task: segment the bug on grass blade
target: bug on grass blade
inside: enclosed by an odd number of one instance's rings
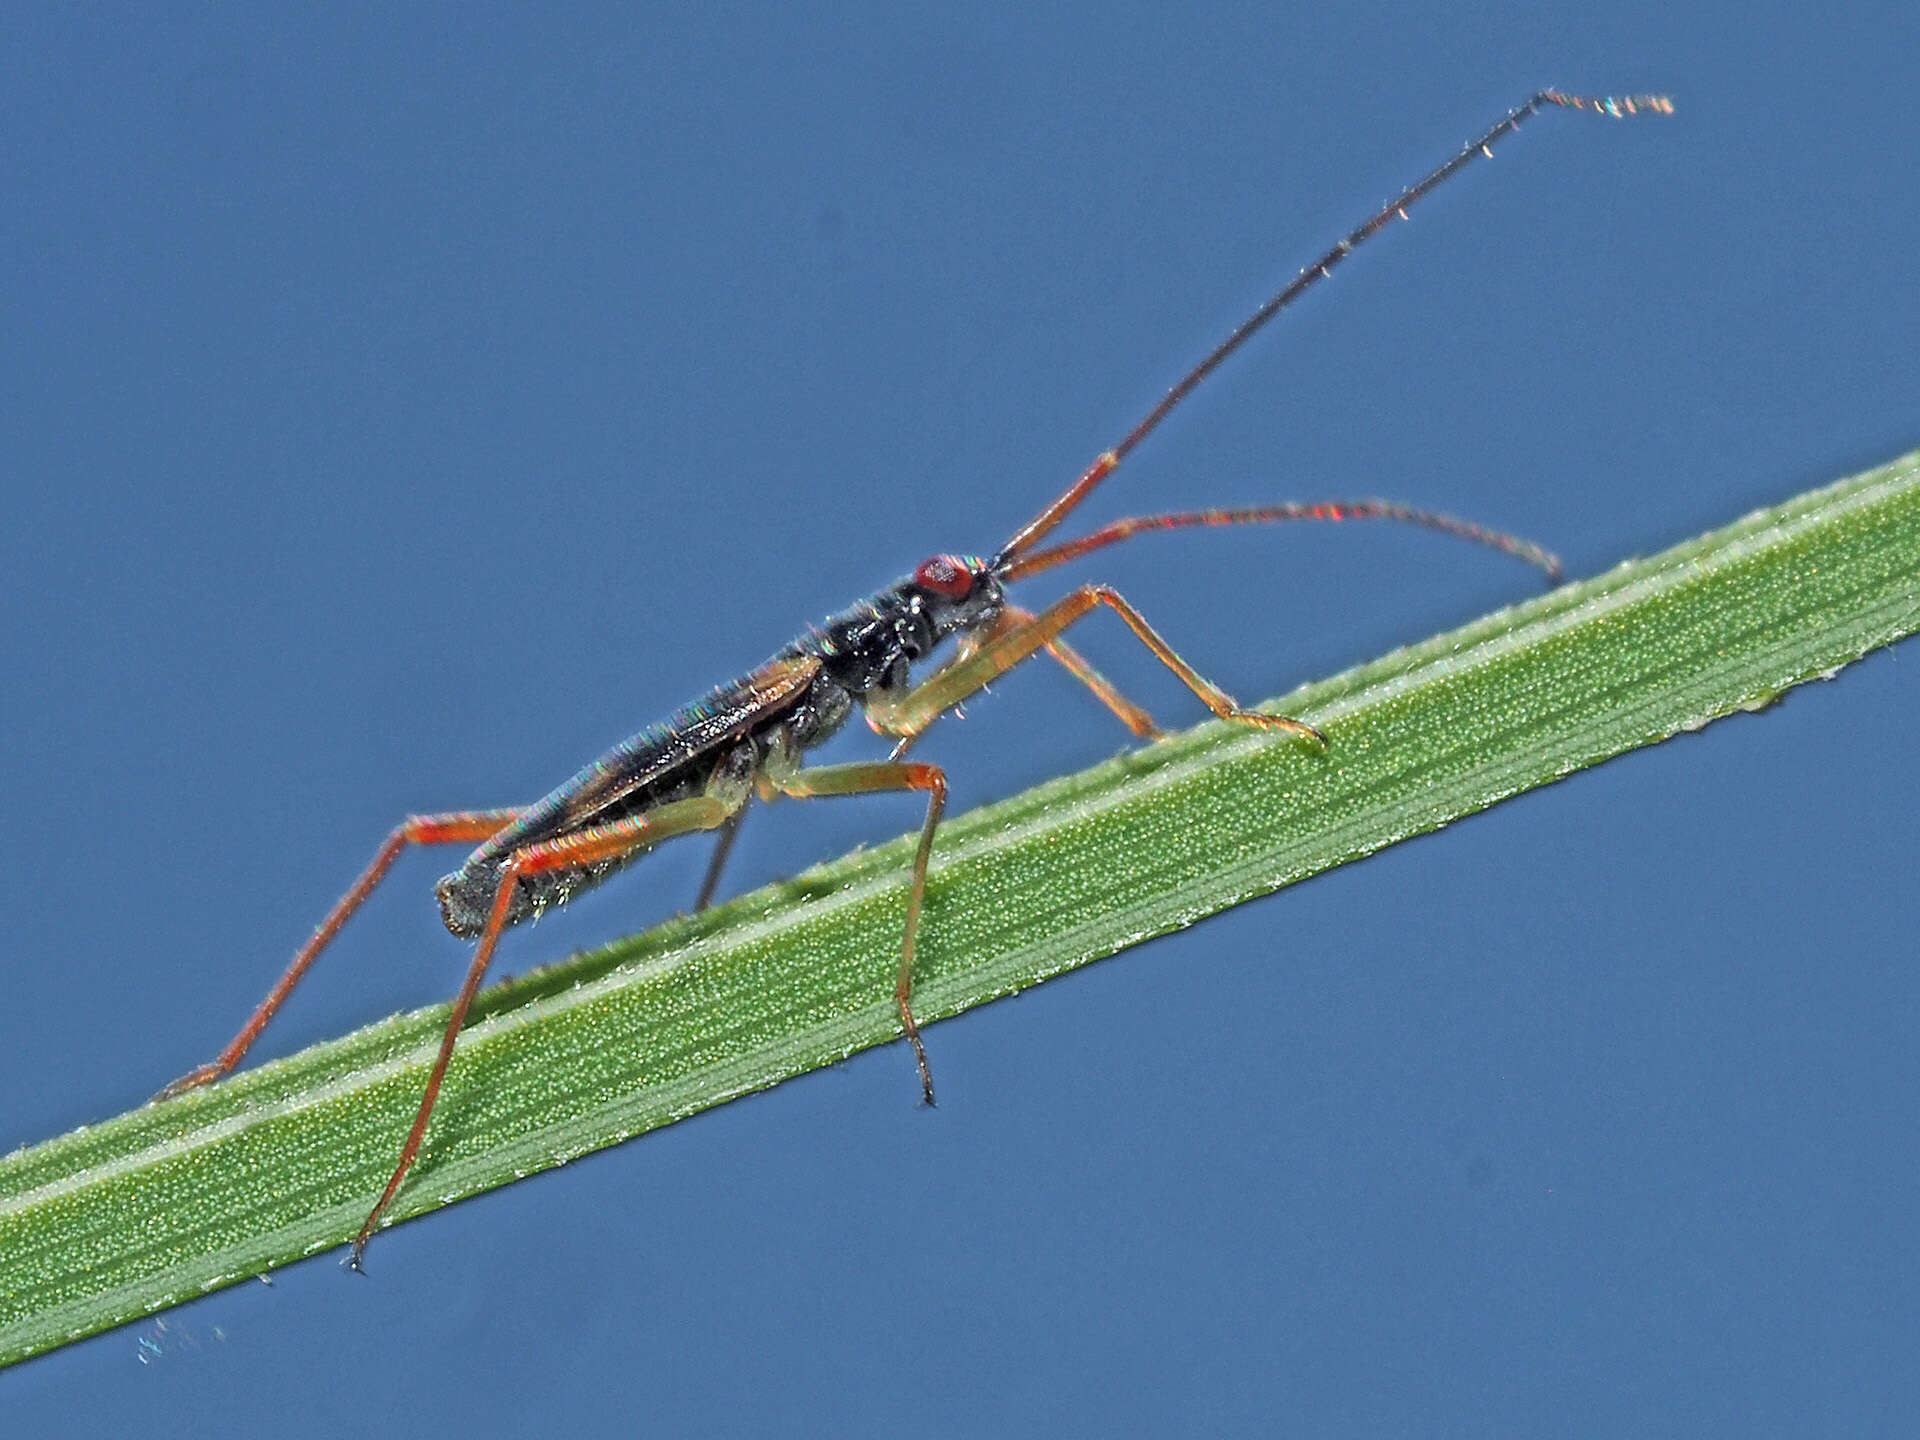
[[[1329,501],[1145,515],[1115,521],[1075,540],[1041,544],[1222,361],[1362,244],[1544,107],[1554,106],[1616,116],[1672,110],[1660,96],[1584,98],[1544,89],[1340,240],[1240,324],[1071,485],[991,555],[935,554],[906,576],[809,631],[765,662],[615,747],[533,805],[409,817],[397,826],[223,1052],[162,1091],[163,1099],[216,1080],[235,1067],[327,944],[408,846],[459,843],[478,846],[436,889],[446,927],[477,943],[418,1109],[391,1176],[352,1244],[354,1269],[417,1156],[469,1007],[506,929],[599,883],[663,840],[693,831],[718,831],[718,842],[696,904],[707,905],[749,801],[911,790],[926,796],[926,812],[910,873],[894,998],[927,1104],[934,1096],[930,1067],[912,1006],[914,952],[929,859],[945,801],[947,780],[939,766],[902,758],[935,719],[1023,661],[1045,650],[1086,686],[1138,737],[1156,736],[1156,724],[1065,642],[1063,631],[1096,608],[1110,609],[1217,717],[1325,749],[1326,738],[1299,718],[1244,709],[1186,663],[1133,606],[1108,586],[1084,584],[1036,614],[1011,603],[1006,588],[1019,580],[1146,532],[1188,527],[1372,518],[1417,524],[1493,547],[1558,577],[1555,557],[1528,541],[1434,512],[1379,500]],[[873,728],[896,742],[885,760],[809,767],[804,754],[841,728],[857,706]],[[917,685],[912,670],[951,639],[954,651]]]

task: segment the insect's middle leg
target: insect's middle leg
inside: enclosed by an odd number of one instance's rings
[[[910,1005],[917,927],[923,904],[927,872],[933,839],[946,802],[947,784],[944,772],[935,765],[894,760],[805,768],[778,750],[762,772],[761,783],[780,794],[796,798],[918,790],[928,794],[928,807],[913,865],[896,987],[896,1001],[906,1035],[914,1051],[925,1104],[934,1105],[934,1089],[919,1026]]]
[[[467,1014],[507,923],[521,878],[558,870],[570,870],[621,857],[680,833],[719,828],[744,805],[744,793],[708,793],[663,804],[646,813],[527,846],[510,854],[503,867],[492,907],[461,988],[456,997],[423,1098],[393,1174],[354,1240],[349,1265],[358,1271],[366,1245],[415,1160]]]
[[[739,829],[745,814],[747,802],[743,801],[740,807],[723,823],[695,902],[694,909],[696,913],[706,910],[713,903],[721,875],[738,835]]]
[[[1312,726],[1288,716],[1244,709],[1227,694],[1195,671],[1118,592],[1107,586],[1090,583],[1071,592],[1045,610],[1010,625],[971,654],[931,676],[926,682],[886,705],[875,722],[888,733],[914,738],[939,716],[1043,648],[1055,646],[1062,631],[1101,605],[1114,610],[1148,649],[1221,719],[1256,727],[1282,730],[1311,740],[1325,750],[1326,738]]]

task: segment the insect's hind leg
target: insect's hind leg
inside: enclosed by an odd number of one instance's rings
[[[321,952],[386,874],[403,848],[412,845],[485,842],[518,818],[521,808],[411,816],[392,831],[367,868],[333,907],[235,1037],[213,1061],[200,1066],[166,1086],[154,1099],[164,1100],[219,1079],[234,1069]]]
[[[787,753],[777,750],[762,773],[763,783],[780,794],[796,798],[877,793],[906,790],[922,791],[928,795],[927,811],[913,865],[895,995],[905,1034],[912,1046],[926,1105],[936,1103],[930,1070],[919,1026],[910,1006],[917,927],[923,905],[932,842],[945,805],[947,783],[943,770],[931,764],[895,760],[803,768]]]
[[[719,828],[745,804],[745,788],[736,793],[709,793],[659,805],[647,813],[513,850],[503,865],[492,907],[460,991],[456,996],[420,1106],[393,1173],[354,1240],[347,1266],[359,1272],[366,1246],[417,1157],[461,1029],[506,925],[521,878],[558,870],[570,870],[625,856],[677,834]]]

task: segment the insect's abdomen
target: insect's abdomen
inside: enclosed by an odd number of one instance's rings
[[[561,903],[601,882],[645,851],[640,849],[623,856],[574,869],[521,876],[516,885],[505,922],[508,928]],[[475,939],[484,929],[497,896],[501,875],[500,865],[481,867],[470,865],[443,878],[435,888],[445,926],[453,935],[465,939]]]
[[[446,928],[458,937],[475,938],[485,930],[510,859],[529,847],[620,824],[672,802],[719,790],[745,800],[753,776],[777,733],[803,748],[839,728],[852,705],[849,696],[822,673],[818,658],[785,652],[757,670],[726,685],[611,750],[523,812],[517,820],[473,852],[459,870],[443,878],[436,888]],[[512,926],[601,882],[650,848],[644,844],[623,854],[573,868],[519,876],[509,900],[504,925]]]
[[[462,866],[435,886],[445,925],[456,937],[475,938],[486,927],[509,857],[531,845],[564,837],[587,826],[604,827],[644,813],[663,803],[701,792],[719,763],[727,763],[727,750],[672,758],[647,779],[631,783],[644,770],[659,737],[648,730],[605,755],[523,813],[519,820],[470,855]],[[509,928],[600,883],[646,850],[641,849],[579,867],[520,876],[511,897],[505,923]]]
[[[729,751],[676,766],[652,782],[595,808],[589,817],[579,814],[575,781],[533,807],[509,830],[471,855],[458,871],[443,878],[436,887],[446,928],[460,938],[474,938],[486,927],[509,857],[527,846],[577,833],[582,826],[605,827],[642,815],[664,803],[702,793],[719,767],[742,763]],[[526,874],[517,879],[504,924],[510,927],[595,886],[650,849],[645,845],[621,855],[570,868]]]

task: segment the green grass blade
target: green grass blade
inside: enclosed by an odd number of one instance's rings
[[[1295,693],[1276,703],[1328,733],[1330,753],[1214,724],[949,822],[941,831],[922,935],[916,1008],[931,1020],[1014,991],[1614,755],[1749,707],[1920,628],[1920,453]],[[392,1210],[396,1219],[424,1212],[896,1037],[891,991],[908,855],[904,840],[845,860],[489,992],[463,1038],[420,1163]],[[419,1097],[446,1012],[438,1007],[395,1018],[164,1106],[148,1107],[0,1159],[0,1363],[8,1363],[347,1240],[386,1178]]]

